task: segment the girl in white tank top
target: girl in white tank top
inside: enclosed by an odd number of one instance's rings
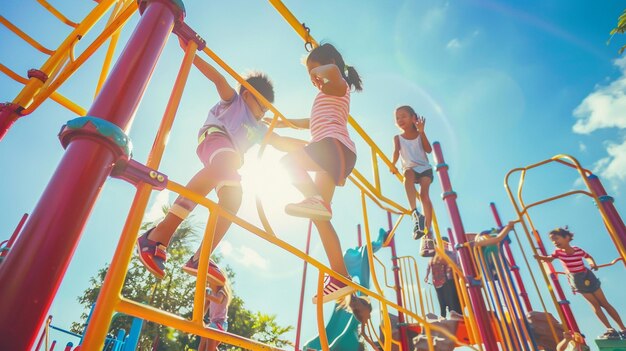
[[[394,137],[394,149],[390,171],[395,174],[400,173],[395,165],[400,157],[402,164],[402,173],[407,197],[415,223],[413,233],[416,240],[428,233],[428,238],[431,238],[430,231],[432,216],[432,206],[429,195],[429,187],[433,179],[432,168],[428,160],[427,153],[432,152],[432,148],[425,133],[425,118],[417,115],[411,106],[401,106],[395,110],[396,124],[404,132]],[[422,214],[417,211],[416,205],[417,191],[415,187],[416,183],[420,185],[420,191],[419,195],[422,205]],[[424,256],[430,256],[434,251],[424,250],[420,253]]]

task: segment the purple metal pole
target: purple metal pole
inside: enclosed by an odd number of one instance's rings
[[[389,245],[391,250],[394,280],[396,294],[397,304],[402,307],[402,297],[399,273],[398,257],[397,257],[395,241],[395,235]],[[398,310],[398,321],[399,325],[400,341],[402,346],[402,350],[409,350],[408,345],[408,339],[406,330],[404,314]],[[389,233],[393,228],[392,218],[390,212],[387,212],[388,219]]]
[[[298,320],[296,330],[295,344],[294,347],[295,351],[299,351],[300,338],[302,322],[302,317],[304,298],[304,292],[306,284],[306,278],[308,263],[307,261],[304,261],[302,280],[301,287],[301,293],[299,305]],[[308,231],[305,252],[308,256],[310,249],[310,244],[312,228],[312,221],[309,221]]]
[[[622,248],[626,248],[626,227],[622,219],[613,204],[614,199],[608,195],[605,189],[597,176],[591,174],[587,178],[591,186],[591,190],[599,197],[600,204],[605,211],[607,218],[613,226],[616,232],[619,241],[621,242]],[[626,253],[620,252],[620,254],[623,259],[623,262],[626,266]]]
[[[65,153],[18,240],[0,267],[0,281],[4,282],[0,293],[0,338],[4,350],[30,350],[35,343],[39,327],[42,323],[65,273],[99,193],[115,162],[125,156],[119,139],[113,139],[108,132],[114,131],[116,136],[130,129],[137,108],[160,54],[177,19],[182,19],[184,11],[172,2],[165,0],[153,0],[140,3],[144,12],[117,63],[88,113],[87,123],[68,124],[65,130],[72,130],[62,141],[66,147]]]
[[[525,288],[519,269],[517,265],[508,241],[504,241],[503,245],[504,251],[505,256],[508,261],[510,266],[510,270],[513,271],[517,286],[518,286],[520,291],[519,296],[522,297],[527,312],[533,311],[532,306]],[[490,207],[496,223],[497,227],[504,227],[500,217],[494,202],[490,202]]]
[[[451,220],[457,246],[457,252],[463,273],[469,283],[467,287],[470,303],[475,315],[479,333],[483,341],[486,351],[495,351],[499,350],[495,336],[491,326],[491,321],[489,317],[481,291],[481,282],[474,278],[477,274],[471,262],[471,253],[469,247],[464,245],[467,241],[465,236],[465,232],[456,201],[456,194],[452,189],[448,173],[448,166],[445,162],[439,142],[434,142],[433,147],[437,164],[436,169],[439,177],[443,192],[442,196],[449,214]]]

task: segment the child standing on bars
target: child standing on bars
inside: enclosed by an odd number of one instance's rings
[[[585,299],[590,303],[594,312],[598,318],[607,329],[605,333],[599,336],[600,339],[615,339],[626,338],[626,329],[618,313],[615,309],[607,300],[601,286],[600,280],[593,274],[592,270],[597,270],[597,266],[595,261],[592,256],[579,247],[570,245],[574,234],[566,227],[552,230],[549,234],[549,238],[557,249],[549,256],[535,255],[536,258],[542,261],[551,262],[555,259],[559,259],[567,271],[570,284],[575,292],[582,294]],[[619,332],[612,327],[603,310],[604,309],[608,313],[617,324],[620,329]],[[591,270],[584,265],[583,259],[587,261]]]

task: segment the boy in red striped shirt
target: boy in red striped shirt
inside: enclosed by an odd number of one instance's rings
[[[603,339],[615,339],[626,338],[626,329],[619,315],[615,309],[607,300],[600,286],[600,282],[593,273],[584,265],[583,258],[587,261],[591,270],[597,270],[597,266],[593,257],[579,247],[571,246],[570,243],[573,239],[573,234],[566,227],[552,230],[549,235],[550,239],[557,249],[549,256],[534,255],[536,259],[543,261],[551,262],[555,259],[559,259],[562,263],[568,273],[570,283],[574,291],[580,293],[591,305],[596,315],[607,329],[605,333],[598,338]],[[610,324],[602,308],[607,312],[620,328],[622,332],[617,332]]]

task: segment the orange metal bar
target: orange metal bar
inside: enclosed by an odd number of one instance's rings
[[[78,25],[77,23],[73,22],[68,19],[59,11],[47,2],[48,1],[42,0],[37,0],[37,2],[41,5],[58,19],[65,24],[72,27],[76,28]]]
[[[5,16],[0,15],[0,24],[2,24],[17,35],[19,37],[25,41],[34,48],[43,53],[48,55],[52,55],[56,52],[45,47],[39,43],[16,26],[4,17]]]

